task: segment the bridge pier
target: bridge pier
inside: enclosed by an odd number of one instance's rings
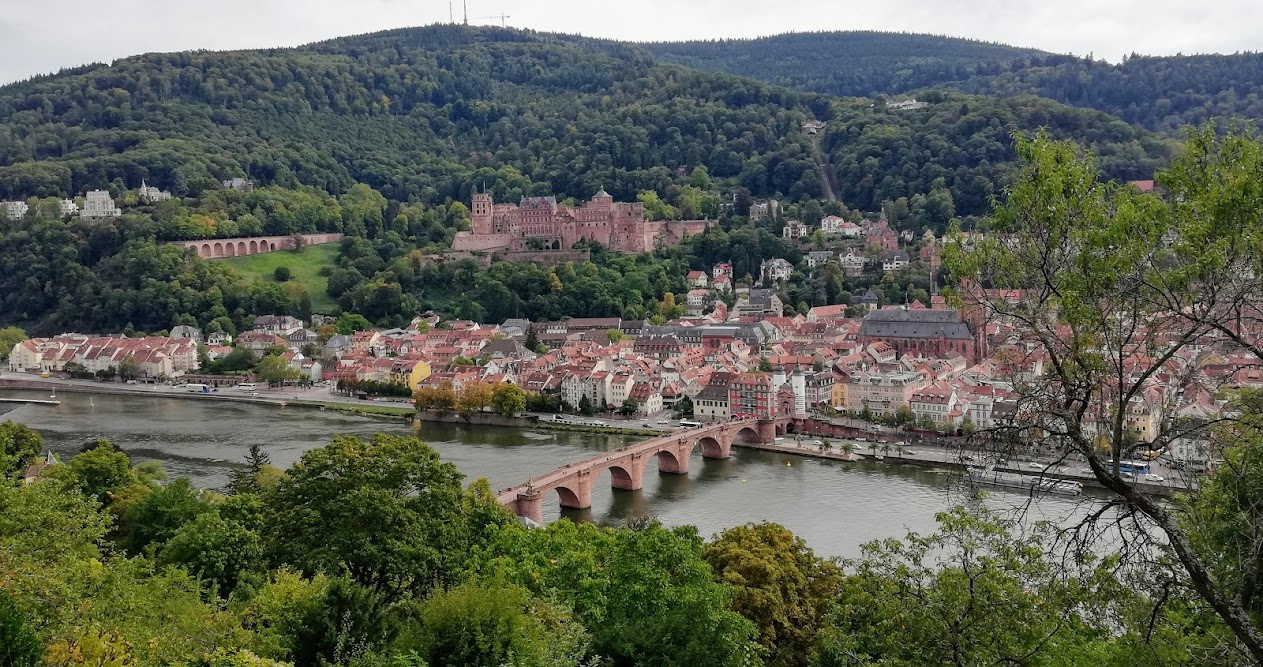
[[[539,492],[529,493],[519,493],[513,503],[512,510],[516,516],[523,517],[531,520],[537,525],[543,526],[542,507],[543,498]]]
[[[611,484],[613,489],[627,490],[632,491],[641,489],[643,485],[643,472],[648,458],[640,454],[633,454],[629,465],[620,464],[609,468],[612,480]]]

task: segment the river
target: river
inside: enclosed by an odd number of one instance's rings
[[[376,432],[419,435],[469,478],[486,477],[496,489],[522,482],[571,461],[631,443],[630,437],[551,431],[425,423],[416,431],[399,420],[384,420],[311,409],[207,400],[63,393],[60,406],[0,404],[0,421],[10,419],[41,431],[48,447],[64,456],[72,455],[85,443],[104,437],[124,449],[135,461],[159,460],[171,476],[187,476],[199,487],[220,488],[253,443],[263,447],[277,466],[288,467],[306,450],[322,445],[335,433],[367,437]],[[646,471],[642,491],[611,491],[607,474],[597,486],[591,510],[561,512],[555,496],[545,502],[544,520],[566,517],[616,524],[630,517],[650,513],[669,525],[694,524],[705,537],[745,522],[776,521],[791,529],[822,555],[853,557],[864,542],[935,530],[935,514],[966,499],[953,473],[924,467],[874,462],[843,463],[735,448],[731,459],[693,465],[688,477]],[[1083,512],[1085,501],[1056,496],[1038,499],[1034,514],[1058,522]],[[990,491],[987,503],[996,508],[1014,507],[1028,500],[1028,496],[996,489]],[[29,392],[3,391],[3,397],[37,397]]]

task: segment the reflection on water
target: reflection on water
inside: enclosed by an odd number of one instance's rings
[[[106,437],[138,460],[159,460],[172,476],[189,476],[198,487],[223,487],[233,466],[240,463],[251,443],[262,445],[277,466],[288,467],[306,450],[325,444],[335,433],[367,437],[376,432],[419,435],[470,478],[487,477],[494,489],[513,485],[585,456],[631,444],[636,438],[577,433],[426,423],[414,430],[401,419],[387,420],[359,417],[336,412],[194,399],[63,394],[61,406],[0,404],[0,419],[12,419],[43,431],[47,446],[62,454],[73,454],[85,443]],[[693,456],[689,475],[659,474],[651,461],[639,492],[611,490],[608,472],[594,484],[592,509],[561,511],[555,493],[543,506],[546,521],[562,516],[611,524],[650,514],[671,525],[694,524],[704,536],[747,522],[772,521],[784,524],[824,555],[855,556],[861,543],[903,535],[908,531],[933,532],[935,514],[965,499],[953,475],[927,468],[873,463],[823,462],[777,453],[735,449],[730,460],[716,461]],[[1071,499],[1052,497],[1039,501],[1040,517],[1056,519],[1078,509]],[[994,489],[989,504],[1007,507],[1025,500],[1023,496]],[[0,396],[18,396],[18,392],[3,390]]]

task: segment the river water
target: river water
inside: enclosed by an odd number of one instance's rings
[[[399,420],[384,420],[311,409],[206,400],[65,393],[59,406],[0,404],[0,420],[10,419],[41,431],[47,447],[67,457],[86,443],[104,437],[121,447],[136,461],[159,460],[171,476],[187,476],[199,487],[220,488],[253,443],[262,446],[277,466],[288,467],[306,450],[320,446],[336,433],[367,437],[376,432],[419,435],[469,478],[486,477],[495,489],[519,483],[569,462],[634,442],[628,437],[551,431],[425,423],[415,430]],[[693,524],[707,537],[734,525],[765,520],[781,523],[802,537],[821,555],[857,557],[860,544],[874,540],[935,531],[935,514],[967,500],[956,475],[944,470],[877,462],[843,463],[735,448],[731,459],[713,462],[694,455],[689,476],[661,474],[646,469],[642,491],[612,491],[607,474],[596,487],[591,510],[561,512],[555,495],[544,504],[546,522],[561,516],[615,524],[637,515],[652,514],[668,525]],[[1091,501],[1045,496],[1034,505],[1033,515],[1059,522],[1081,513]],[[1029,502],[1025,494],[989,489],[987,503],[998,510]],[[1,395],[37,397],[30,393],[5,390]]]

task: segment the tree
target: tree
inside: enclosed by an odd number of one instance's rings
[[[0,591],[0,667],[38,667],[42,662],[42,649],[27,617],[17,607],[12,597],[8,592]]]
[[[290,367],[288,363],[281,356],[273,355],[268,355],[260,359],[254,369],[257,376],[262,380],[273,386],[286,384],[297,380],[301,374],[298,370]]]
[[[759,356],[758,367],[759,372],[772,372],[773,368],[771,364],[769,359],[765,356]]]
[[[467,417],[473,414],[481,412],[492,404],[493,389],[489,383],[478,381],[465,383],[456,393],[454,407],[457,412]]]
[[[345,313],[339,317],[334,325],[338,334],[349,335],[358,331],[366,331],[372,327],[371,323],[361,315],[354,313]]]
[[[606,336],[608,340],[611,344],[615,344],[619,342],[623,339],[623,335],[620,329],[610,329],[606,331]]]
[[[0,362],[7,361],[12,348],[17,344],[27,339],[27,334],[23,329],[12,326],[0,328]]]
[[[505,382],[496,385],[492,392],[490,406],[496,413],[506,417],[513,417],[525,411],[527,403],[526,394],[519,386]]]
[[[255,493],[260,492],[259,480],[260,474],[265,468],[270,467],[270,455],[257,444],[252,444],[248,450],[245,466],[231,471],[228,489],[232,494]]]
[[[194,489],[187,478],[179,478],[170,484],[150,492],[129,506],[119,527],[120,544],[132,554],[141,554],[149,545],[162,546],[184,526],[211,509],[202,492]]]
[[[1104,565],[1090,562],[1068,573],[1065,564],[1049,555],[1055,538],[1047,529],[1022,539],[1010,536],[1014,526],[988,517],[974,517],[959,509],[939,515],[940,532],[930,536],[910,535],[904,542],[893,540],[865,545],[862,558],[851,564],[856,573],[844,579],[837,606],[820,638],[820,665],[827,667],[858,664],[978,664],[1089,665],[1108,664],[1110,633],[1106,622],[1117,598],[1137,594],[1115,586]],[[1121,649],[1119,659],[1130,653]]]
[[[226,598],[246,580],[264,570],[262,544],[258,534],[234,521],[224,519],[215,511],[209,511],[201,514],[177,530],[159,551],[158,563],[179,566],[200,579],[209,583],[220,596]]]
[[[581,397],[577,407],[580,414],[587,416],[589,416],[595,413],[595,409],[591,400],[584,393]]]
[[[273,273],[273,277],[276,282],[288,282],[292,277],[292,273],[288,266],[277,266]]]
[[[42,436],[37,432],[24,425],[15,423],[11,421],[0,422],[0,481],[22,471],[35,460],[42,450]]]
[[[639,402],[634,398],[629,396],[622,403],[619,409],[619,413],[625,416],[630,416],[635,414],[639,409]]]
[[[125,380],[129,380],[134,379],[140,375],[140,367],[133,354],[128,354],[118,363],[118,373],[119,377]]]
[[[58,470],[58,474],[65,475],[72,486],[76,487],[87,496],[95,499],[104,506],[110,503],[110,493],[131,484],[136,480],[131,470],[130,457],[119,451],[114,451],[108,441],[102,441],[106,446],[93,447],[71,458],[67,463],[64,471]]]
[[[1225,348],[1263,359],[1262,351],[1241,332],[1242,312],[1262,297],[1257,279],[1263,226],[1255,214],[1263,203],[1257,184],[1263,175],[1263,149],[1251,134],[1218,138],[1212,128],[1192,133],[1186,152],[1158,177],[1171,196],[1164,200],[1129,187],[1102,184],[1096,164],[1069,143],[1052,141],[1045,135],[1017,140],[1018,150],[1026,164],[991,218],[989,239],[965,252],[958,236],[949,246],[948,265],[961,279],[962,300],[989,316],[1016,323],[1019,334],[1049,361],[1042,376],[1017,383],[1017,420],[986,430],[987,441],[1002,449],[1041,449],[1062,457],[1074,453],[1085,458],[1095,478],[1129,512],[1152,524],[1164,539],[1155,542],[1143,528],[1129,532],[1127,541],[1167,552],[1180,566],[1181,585],[1190,586],[1256,661],[1263,662],[1263,628],[1250,614],[1230,580],[1216,579],[1215,557],[1199,552],[1191,534],[1165,503],[1143,492],[1120,474],[1120,461],[1130,458],[1138,444],[1128,437],[1129,406],[1145,396],[1149,383],[1211,332],[1225,340]],[[1181,438],[1208,437],[1207,427],[1184,428],[1172,420],[1160,425],[1153,448]],[[1015,303],[987,299],[981,285],[1023,290]],[[1189,376],[1178,372],[1165,380],[1167,388],[1187,386]],[[1074,534],[1090,539],[1090,525]]]
[[[376,434],[369,443],[350,436],[335,436],[328,445],[304,453],[277,488],[265,497],[273,509],[266,532],[272,542],[267,547],[275,559],[300,567],[305,573],[345,571],[356,583],[376,590],[393,600],[407,593],[421,593],[435,585],[454,581],[481,534],[510,519],[491,496],[462,492],[460,474],[452,464],[440,461],[438,453],[417,438]],[[490,503],[495,511],[485,511]]]
[[[306,606],[306,613],[297,625],[294,641],[294,663],[306,667],[316,667],[324,665],[350,665],[366,658],[393,641],[399,631],[399,619],[390,612],[389,599],[382,591],[339,576],[328,583],[321,603]]]
[[[533,324],[529,324],[527,329],[524,347],[533,352],[539,352],[541,344]]]
[[[418,410],[430,410],[449,411],[455,409],[456,395],[450,383],[445,383],[439,387],[431,386],[425,386],[418,389],[414,395],[414,401]]]
[[[395,650],[414,650],[431,665],[467,665],[471,667],[498,667],[509,664],[524,667],[578,667],[584,664],[590,640],[587,632],[564,606],[532,598],[526,590],[518,586],[494,582],[488,585],[469,583],[431,596],[420,606],[420,626],[414,633],[404,632]]]
[[[692,417],[694,414],[694,406],[690,397],[686,396],[678,401],[675,407],[676,414],[682,417]]]
[[[760,664],[754,625],[725,606],[730,590],[712,579],[712,570],[703,558],[703,542],[692,527],[667,529],[654,520],[632,529],[614,529],[559,520],[539,529],[529,529],[515,524],[502,529],[475,569],[482,573],[501,573],[506,582],[523,586],[537,597],[556,600],[569,606],[592,634],[592,654],[611,657],[613,664],[656,665],[662,667],[742,667]]]
[[[731,586],[735,592],[727,606],[755,624],[759,634],[759,641],[769,653],[765,664],[772,666],[806,666],[816,652],[817,639],[825,623],[826,613],[838,592],[842,577],[841,570],[831,562],[817,558],[803,540],[779,524],[761,523],[735,527],[726,530],[704,548],[703,555],[713,570],[715,580]]]

